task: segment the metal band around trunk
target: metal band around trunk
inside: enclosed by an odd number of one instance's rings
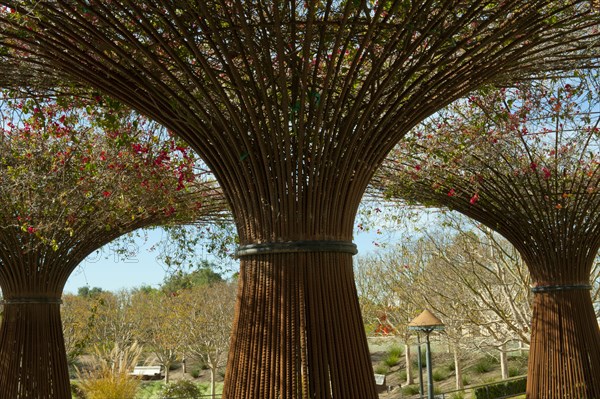
[[[235,253],[236,258],[248,256],[268,254],[291,253],[333,252],[348,253],[354,255],[358,253],[356,245],[350,241],[309,240],[308,241],[275,242],[267,243],[243,245],[238,247]]]
[[[62,300],[59,298],[37,297],[17,297],[3,300],[2,302],[7,305],[18,304],[62,304]]]
[[[572,285],[554,285],[536,286],[531,288],[532,293],[538,293],[551,292],[559,291],[582,290],[591,290],[592,286],[588,284],[576,284]]]

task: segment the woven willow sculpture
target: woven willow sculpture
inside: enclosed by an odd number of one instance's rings
[[[375,385],[353,279],[352,258],[355,248],[352,239],[354,216],[368,181],[385,156],[410,128],[443,106],[484,83],[513,79],[544,69],[560,69],[589,56],[596,50],[595,20],[589,1],[571,0],[565,2],[520,0],[498,1],[319,1],[315,0],[251,1],[234,0],[182,1],[3,1],[6,16],[0,17],[4,58],[14,54],[27,57],[38,67],[104,91],[172,129],[197,150],[215,174],[233,210],[241,245],[238,254],[241,259],[239,297],[224,390],[225,398],[376,398]]]
[[[542,83],[535,87],[521,85],[514,89],[472,97],[432,119],[409,136],[378,175],[392,197],[450,207],[496,230],[510,241],[521,254],[531,273],[534,295],[527,389],[528,397],[544,399],[565,398],[600,398],[600,332],[590,294],[590,273],[600,247],[600,129],[600,85],[592,75],[582,80],[576,78]]]
[[[70,382],[60,316],[62,290],[70,274],[86,256],[125,233],[153,225],[216,218],[226,205],[209,174],[195,169],[194,158],[187,148],[151,134],[147,129],[156,128],[156,123],[145,123],[137,119],[121,119],[119,114],[98,106],[96,101],[82,101],[75,107],[72,100],[63,99],[63,105],[38,99],[0,101],[0,224],[0,286],[4,299],[0,335],[0,398],[70,398]],[[107,133],[98,126],[108,124],[114,126]],[[138,128],[128,126],[128,122],[137,124]],[[86,106],[93,114],[86,114]]]

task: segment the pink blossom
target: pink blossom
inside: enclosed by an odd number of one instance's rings
[[[551,171],[545,167],[541,169],[544,174],[544,179],[548,180],[551,176]]]

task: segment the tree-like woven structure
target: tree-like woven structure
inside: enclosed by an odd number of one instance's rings
[[[475,219],[506,237],[521,254],[531,273],[534,296],[527,393],[530,398],[600,398],[600,332],[590,294],[590,273],[600,245],[600,99],[598,82],[591,76],[583,79],[574,78],[514,88],[471,97],[433,118],[405,139],[378,176],[382,181],[391,197],[451,208]]]
[[[10,100],[0,97],[0,223],[0,285],[4,299],[3,314],[0,330],[0,383],[3,398],[70,398],[70,382],[60,316],[60,304],[63,287],[72,271],[89,254],[122,235],[142,227],[172,223],[192,223],[219,217],[226,204],[211,175],[196,166],[198,160],[187,146],[172,138],[158,136],[166,129],[126,112],[100,106],[97,100],[81,100],[62,98],[58,101],[44,99]]]
[[[95,87],[115,97],[170,128],[197,149],[219,181],[232,208],[242,246],[239,297],[224,392],[226,398],[321,398],[340,397],[373,398],[377,396],[353,279],[351,243],[354,219],[361,197],[375,169],[406,131],[440,108],[484,83],[514,79],[542,69],[559,69],[590,56],[598,49],[596,23],[589,1],[433,1],[297,0],[269,1],[215,0],[195,2],[177,1],[2,1],[5,11],[0,21],[4,58],[14,54],[30,58],[32,65]]]

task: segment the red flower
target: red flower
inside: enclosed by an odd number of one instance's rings
[[[111,192],[109,191],[103,191],[102,195],[106,198],[110,197],[111,196]]]
[[[535,162],[531,162],[530,167],[533,170],[531,171],[536,171],[537,169],[537,164]]]
[[[456,193],[454,189],[452,189],[454,188],[450,189],[448,193],[446,194],[450,197],[452,197],[456,195]]]
[[[544,167],[543,169],[542,167],[542,171],[544,174],[544,179],[548,180],[551,176],[551,171],[548,169]]]
[[[478,201],[479,197],[477,193],[476,193],[471,197],[470,202],[470,204],[473,205]]]
[[[37,229],[31,226],[30,225],[27,229],[27,232],[31,234],[35,233],[37,230]]]

